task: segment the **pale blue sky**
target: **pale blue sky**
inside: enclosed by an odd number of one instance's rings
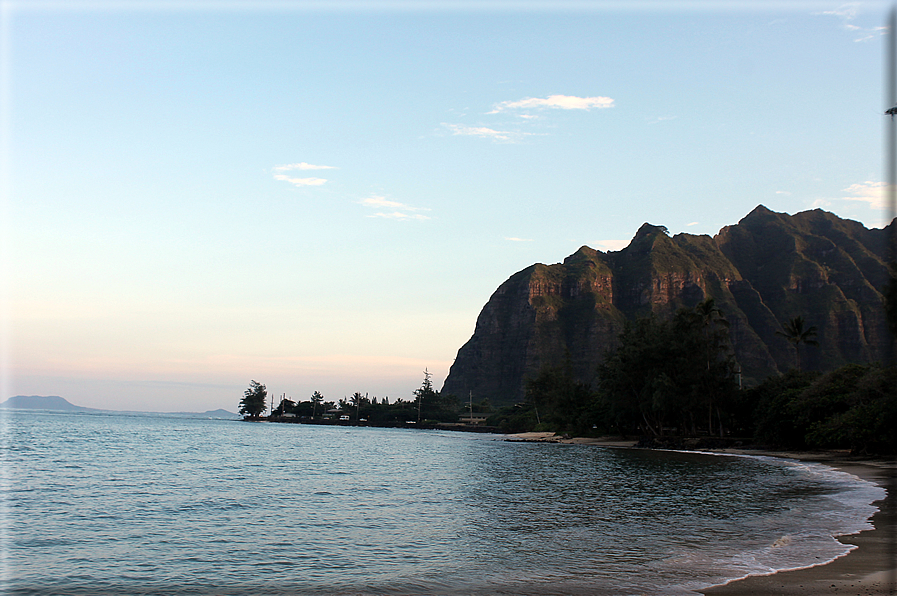
[[[342,3],[332,8],[300,3],[212,3],[3,2],[4,249],[6,309],[4,394],[57,394],[83,406],[149,410],[234,409],[251,378],[266,383],[271,392],[305,400],[317,389],[333,401],[356,392],[410,399],[427,367],[440,387],[458,349],[472,334],[477,314],[501,282],[534,262],[557,263],[583,245],[615,250],[624,246],[643,222],[666,226],[674,233],[714,234],[760,204],[788,214],[819,207],[870,226],[882,226],[882,33],[887,5],[879,3],[653,4],[566,3],[561,10],[542,3]]]

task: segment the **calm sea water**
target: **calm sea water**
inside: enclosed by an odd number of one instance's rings
[[[883,489],[825,466],[779,460],[549,444],[511,443],[492,435],[407,430],[254,423],[155,416],[11,411],[3,419],[2,582],[8,594],[45,594],[680,594],[754,573],[819,564],[848,552],[832,535],[864,530]]]

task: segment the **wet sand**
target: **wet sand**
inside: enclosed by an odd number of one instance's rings
[[[709,450],[709,453],[762,455],[822,463],[876,483],[888,490],[886,498],[873,504],[880,510],[870,519],[875,529],[837,538],[841,543],[858,546],[854,550],[830,563],[804,569],[780,572],[764,576],[753,576],[704,590],[704,596],[803,596],[820,595],[861,596],[897,593],[897,512],[895,508],[895,477],[897,470],[893,461],[855,458],[839,452],[814,453],[727,449]],[[552,433],[523,433],[508,436],[508,440],[586,444],[608,447],[634,447],[634,442],[609,437],[600,439],[560,437]]]

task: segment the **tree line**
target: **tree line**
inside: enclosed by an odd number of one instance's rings
[[[421,386],[413,392],[414,400],[395,399],[392,403],[388,397],[379,398],[356,392],[350,397],[345,397],[336,401],[327,401],[319,391],[315,391],[307,401],[294,401],[283,396],[270,413],[271,419],[296,418],[300,421],[348,420],[354,422],[363,422],[372,425],[402,425],[410,423],[428,425],[439,423],[456,423],[465,408],[454,395],[441,393],[433,387],[431,373],[425,370]],[[265,385],[253,380],[240,403],[239,413],[249,419],[259,419],[268,411],[267,392]],[[477,412],[483,407],[482,403],[477,405]]]
[[[815,328],[798,316],[785,323],[779,334],[794,346],[796,366],[784,375],[771,377],[752,388],[741,388],[740,371],[729,342],[728,322],[711,297],[692,308],[679,310],[669,321],[650,315],[626,324],[616,347],[608,350],[598,369],[596,383],[587,384],[575,379],[569,361],[559,366],[545,367],[527,383],[525,401],[494,413],[486,422],[509,432],[540,430],[583,436],[617,435],[640,438],[648,445],[675,445],[684,437],[699,437],[707,446],[737,441],[775,448],[801,449],[832,448],[867,454],[894,453],[897,448],[897,367],[852,364],[830,372],[801,371],[800,347],[817,345]],[[892,281],[885,291],[889,328],[897,337],[897,282]]]

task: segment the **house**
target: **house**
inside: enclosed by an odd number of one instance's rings
[[[485,424],[487,418],[487,414],[467,414],[469,415],[459,417],[459,420],[461,423],[477,425],[475,424]]]

